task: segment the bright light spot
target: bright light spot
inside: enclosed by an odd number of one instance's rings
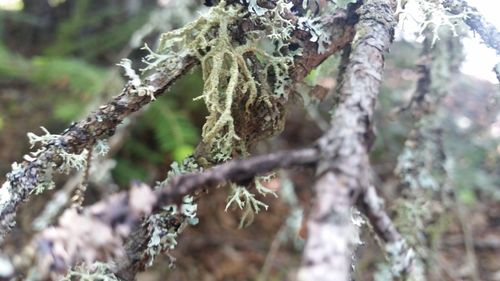
[[[490,135],[494,138],[500,138],[500,124],[496,123],[495,123],[491,125],[490,130]]]
[[[455,121],[457,126],[462,129],[464,130],[469,128],[472,124],[471,120],[468,117],[464,116],[459,116]]]
[[[0,0],[0,10],[4,10],[17,11],[22,10],[24,6],[24,4],[22,0]]]
[[[493,49],[489,48],[482,43],[478,35],[477,34],[476,38],[464,38],[463,40],[466,57],[461,69],[463,73],[477,77],[477,78],[489,81],[492,83],[499,83],[493,70],[495,65],[500,62],[500,57],[498,57]]]

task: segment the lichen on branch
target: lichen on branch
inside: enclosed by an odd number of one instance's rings
[[[146,47],[150,53],[146,58],[147,66],[144,71],[177,66],[180,57],[193,56],[201,63],[204,83],[203,93],[196,99],[203,99],[209,112],[202,134],[208,157],[216,162],[225,161],[236,155],[246,154],[247,142],[248,137],[239,135],[235,126],[235,111],[244,111],[249,115],[253,115],[257,104],[263,104],[270,111],[274,108],[275,100],[286,95],[285,89],[289,80],[289,69],[293,64],[293,56],[299,54],[288,50],[292,32],[297,26],[285,16],[290,10],[292,4],[288,1],[278,0],[273,8],[262,7],[238,5],[229,5],[223,0],[206,15],[202,16],[192,23],[180,29],[163,34],[156,52]],[[238,29],[243,20],[254,27],[242,32]],[[244,127],[245,123],[237,126]]]

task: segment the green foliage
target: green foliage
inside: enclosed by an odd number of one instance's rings
[[[23,80],[32,73],[32,65],[30,61],[17,54],[16,54],[11,51],[0,42],[0,80],[11,80],[18,79]]]
[[[187,111],[176,105],[176,100],[171,100],[161,99],[151,104],[147,111],[138,119],[138,124],[133,131],[133,137],[128,139],[124,145],[123,150],[119,155],[117,165],[113,172],[118,181],[125,184],[134,179],[145,180],[148,173],[144,165],[137,165],[137,163],[145,162],[149,165],[167,164],[169,160],[180,161],[193,153],[195,147],[199,140],[199,129],[193,124]],[[136,159],[131,162],[130,159]]]
[[[112,172],[112,173],[118,184],[125,186],[133,180],[145,181],[147,177],[148,173],[145,167],[136,163],[138,162],[128,160],[124,157],[116,157],[117,162],[116,165]]]
[[[81,106],[81,102],[87,100],[87,102],[96,94],[98,94],[105,85],[105,80],[106,76],[104,70],[91,65],[79,59],[61,58],[36,57],[31,61],[34,68],[32,80],[35,84],[40,85],[46,89],[51,90],[56,92],[56,101],[54,111],[55,117],[61,120],[68,121],[72,121],[82,114],[85,107]]]
[[[182,111],[173,106],[171,101],[165,100],[158,101],[160,102],[153,103],[144,117],[145,121],[152,126],[155,136],[155,138],[162,152],[166,153],[170,153],[175,156],[174,161],[180,161],[193,152],[195,146],[199,140],[197,128],[193,126],[188,116]]]
[[[44,55],[49,56],[67,56],[76,54],[86,59],[95,59],[98,55],[106,52],[120,50],[129,40],[134,31],[138,29],[146,20],[149,13],[146,9],[139,14],[131,18],[125,16],[125,5],[117,9],[116,5],[103,6],[98,9],[94,8],[90,0],[75,1],[75,6],[69,19],[60,24],[56,34],[56,39],[44,50]],[[115,24],[108,24],[113,21]],[[87,36],[82,36],[82,34],[87,34]]]
[[[82,102],[89,101],[91,97],[100,92],[105,86],[106,73],[104,69],[94,66],[80,59],[68,58],[35,57],[30,59],[25,58],[12,52],[0,43],[0,75],[1,79],[12,80],[26,80],[34,85],[38,89],[54,93],[53,97],[55,101],[54,107],[54,113],[55,117],[63,121],[72,121],[78,117],[86,107],[82,107]]]

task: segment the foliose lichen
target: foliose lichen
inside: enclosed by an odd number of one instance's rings
[[[146,264],[151,267],[157,255],[166,251],[173,249],[177,244],[177,238],[187,225],[195,225],[199,222],[196,215],[197,209],[197,205],[192,196],[185,196],[181,204],[164,206],[162,211],[149,217],[144,223],[145,227],[149,230],[150,235],[144,255],[147,260]],[[185,173],[197,171],[200,169],[193,158],[186,158],[181,165],[175,161],[172,165],[166,180],[157,184],[157,188],[164,188],[173,177]]]

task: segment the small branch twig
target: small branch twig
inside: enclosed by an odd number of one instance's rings
[[[25,161],[21,163],[21,167],[14,172],[7,174],[7,180],[2,186],[0,212],[0,243],[3,242],[3,238],[15,223],[15,215],[18,205],[22,202],[27,200],[33,191],[44,179],[39,178],[45,170],[47,163],[55,163],[60,165],[61,160],[57,150],[62,149],[68,153],[81,153],[85,147],[99,138],[113,135],[116,128],[127,116],[149,103],[151,99],[147,96],[140,96],[134,93],[133,87],[127,85],[118,96],[108,103],[104,105],[81,121],[72,125],[64,131],[62,135],[43,148],[36,158],[31,161]],[[150,76],[146,81],[155,96],[161,95],[167,87],[183,74],[187,72],[195,63],[194,58],[188,57],[181,59],[181,65],[169,72],[160,74],[156,73]]]
[[[173,178],[165,188],[152,190],[145,185],[134,184],[130,192],[121,192],[85,208],[79,213],[72,209],[66,210],[61,217],[57,226],[43,231],[34,238],[32,246],[35,250],[36,257],[34,264],[38,275],[43,276],[63,273],[72,266],[80,262],[108,261],[124,258],[129,255],[123,247],[125,240],[130,238],[136,230],[140,230],[142,218],[151,214],[165,205],[179,203],[182,197],[202,188],[213,188],[224,182],[231,181],[241,182],[250,180],[257,175],[269,172],[279,168],[314,166],[320,158],[320,153],[317,147],[299,150],[279,152],[240,160],[231,161],[201,172],[182,175]],[[360,207],[368,213],[372,224],[384,241],[393,241],[400,237],[380,205],[367,204],[360,201]],[[99,241],[89,240],[89,231],[95,232],[97,228],[102,235]],[[376,193],[372,192],[370,202],[380,202]],[[138,270],[140,266],[136,264],[144,261],[136,260],[132,265]],[[23,272],[22,268],[18,268],[18,272]],[[121,276],[126,272],[118,272]],[[28,265],[22,264],[23,268]]]
[[[84,209],[80,213],[73,209],[66,210],[61,217],[56,227],[45,229],[35,237],[33,247],[36,251],[36,263],[37,273],[41,276],[47,276],[53,273],[63,273],[69,268],[79,262],[92,262],[98,260],[110,261],[114,257],[125,257],[126,253],[123,247],[124,242],[140,224],[142,218],[160,210],[164,205],[180,203],[184,196],[192,193],[201,188],[213,188],[226,181],[243,182],[253,179],[256,175],[264,173],[280,168],[314,165],[318,158],[318,150],[311,148],[293,151],[286,151],[228,162],[199,173],[186,174],[173,178],[165,188],[152,190],[145,185],[134,184],[130,192],[121,192]],[[97,242],[89,235],[90,231],[99,232],[102,237]]]

